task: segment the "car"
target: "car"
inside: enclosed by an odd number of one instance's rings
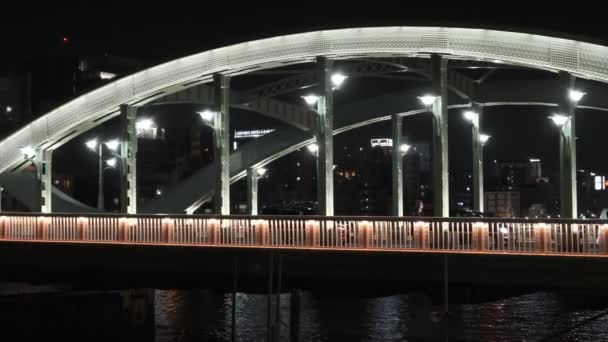
[[[260,210],[260,215],[293,215],[291,216],[300,215],[314,215],[318,214],[318,205],[316,202],[308,201],[291,201],[287,202],[283,202],[271,205],[265,206]]]
[[[450,217],[486,217],[486,214],[482,212],[469,209],[454,209],[450,211]]]

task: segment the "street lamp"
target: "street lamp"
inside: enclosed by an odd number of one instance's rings
[[[569,119],[569,117],[565,115],[559,114],[555,114],[549,117],[549,118],[553,121],[555,125],[561,128]]]
[[[111,168],[115,168],[117,165],[117,158],[113,158],[109,159],[105,161],[108,167]]]
[[[86,147],[91,150],[94,151],[98,149],[98,201],[97,205],[98,209],[103,210],[104,206],[103,183],[103,165],[102,161],[103,155],[103,145],[98,143],[98,139],[92,139],[85,142]]]
[[[318,144],[314,143],[307,146],[306,146],[310,153],[315,154],[318,152],[318,148],[319,148]]]
[[[399,147],[400,151],[404,154],[405,154],[411,149],[411,145],[405,144],[401,144]]]
[[[257,172],[258,177],[262,177],[266,174],[267,170],[266,168],[260,167],[262,168],[257,168],[256,172]]]
[[[483,147],[486,143],[491,137],[490,135],[484,134],[480,134],[479,137],[479,142],[480,142]]]
[[[463,114],[465,120],[472,122],[477,118],[478,118],[479,114],[477,112],[471,111],[465,111]]]
[[[483,212],[484,203],[483,194],[483,148],[486,143],[490,139],[490,135],[480,133],[480,112],[473,110],[468,110],[463,113],[464,120],[471,122],[472,132],[472,161],[473,183],[473,206],[475,210]],[[473,109],[481,110],[475,103]]]
[[[212,124],[213,123],[213,119],[215,115],[215,112],[212,111],[207,109],[208,110],[205,110],[197,112],[203,120],[204,122]]]
[[[428,107],[434,104],[436,97],[438,96],[429,95],[426,95],[418,97],[424,106]]]
[[[582,99],[586,93],[575,89],[569,89],[568,95],[570,100],[575,103],[579,102]]]
[[[320,98],[320,96],[312,94],[308,94],[310,95],[302,96],[302,97],[309,106],[313,106],[317,103]]]
[[[105,144],[109,149],[116,152],[120,145],[120,141],[118,139],[115,139],[105,142]]]
[[[258,215],[258,181],[267,173],[267,169],[262,167],[256,168],[257,167],[252,167],[247,169],[247,204],[248,210],[250,215]]]
[[[2,211],[2,194],[4,190],[4,187],[0,186],[0,214]]]
[[[574,120],[574,109],[569,112],[571,116],[560,113],[556,113],[549,117],[558,128],[560,133],[559,141],[560,175],[560,214],[566,218],[577,218],[577,213],[576,200],[577,196],[576,187],[576,175],[575,171],[576,165],[576,156],[574,122],[570,120]],[[570,99],[574,100],[574,96]]]
[[[90,149],[91,150],[95,151],[98,145],[97,139],[92,139],[85,142],[86,147]]]
[[[116,151],[120,145],[120,141],[118,139],[114,139],[106,142],[100,142],[95,138],[89,140],[85,142],[85,146],[92,151],[97,152],[98,156],[98,193],[97,206],[99,210],[104,210],[104,195],[103,191],[104,185],[104,177],[103,173],[105,169],[104,170],[103,157],[103,145],[106,145],[111,151],[110,153],[116,157],[112,159],[113,162],[106,161],[108,167],[112,168],[116,167],[117,163],[117,155]]]
[[[340,87],[348,77],[340,73],[333,73],[331,77],[332,84],[334,85],[335,89],[340,88]]]
[[[136,130],[144,130],[152,128],[154,125],[154,121],[151,119],[147,118],[143,118],[143,119],[138,120],[135,125],[136,126]]]

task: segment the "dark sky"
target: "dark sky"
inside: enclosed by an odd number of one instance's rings
[[[9,5],[1,4],[0,34],[3,40],[1,59],[13,61],[29,56],[55,53],[61,46],[61,37],[68,35],[72,48],[82,53],[108,52],[118,55],[130,56],[153,61],[158,61],[242,41],[285,33],[329,28],[398,25],[436,25],[481,27],[504,26],[527,31],[531,30],[579,35],[591,40],[605,41],[608,37],[605,21],[605,13],[599,4],[591,5],[581,2],[560,4],[556,1],[451,1],[443,3],[439,1],[405,1],[384,3],[365,1],[353,1],[343,4],[307,1],[296,2],[286,0],[280,3],[260,1],[212,1],[157,3],[149,1],[135,5],[125,3],[110,5],[87,1],[77,5]]]
[[[404,25],[438,25],[468,27],[510,28],[514,30],[536,32],[552,35],[566,35],[598,43],[608,42],[608,27],[605,21],[605,12],[599,2],[588,4],[583,2],[531,1],[524,2],[506,1],[404,1],[388,3],[365,1],[352,1],[342,4],[306,1],[296,2],[286,0],[277,4],[261,1],[240,2],[232,1],[173,2],[158,4],[149,1],[143,4],[100,5],[83,2],[79,5],[9,5],[0,5],[0,37],[3,41],[0,56],[0,72],[12,68],[30,57],[65,53],[66,46],[61,43],[64,36],[68,36],[70,52],[79,55],[91,55],[107,52],[114,55],[133,57],[154,64],[174,58],[229,44],[281,34],[323,29],[349,27]],[[533,155],[547,158],[549,164],[555,164],[557,156],[557,138],[548,126],[538,131],[535,125],[545,125],[546,109],[531,109],[511,108],[505,111],[488,113],[487,129],[496,139],[494,144],[488,147],[486,157],[490,159],[515,159]],[[601,131],[593,130],[593,127],[608,127],[608,121],[601,116],[590,114],[593,118],[581,123],[578,128],[588,127],[590,132],[580,144],[593,151],[578,158],[583,167],[608,169],[608,163],[595,158],[597,145],[606,143]],[[466,154],[453,158],[455,165],[467,165],[470,156]],[[530,127],[519,132],[512,119],[518,116],[527,121],[522,127]],[[467,127],[455,127],[459,132]]]

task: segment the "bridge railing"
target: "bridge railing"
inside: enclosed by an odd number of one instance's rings
[[[20,241],[100,243],[162,244],[205,246],[209,245],[300,248],[396,250],[441,251],[499,253],[532,253],[578,255],[608,255],[608,221],[596,220],[565,220],[555,219],[539,220],[480,218],[387,217],[270,216],[144,215],[116,215],[110,214],[96,215],[3,213],[0,217],[0,240]]]

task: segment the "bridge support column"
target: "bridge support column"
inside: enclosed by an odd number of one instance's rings
[[[436,97],[432,106],[433,120],[433,134],[432,138],[433,152],[433,191],[434,195],[433,202],[433,215],[439,217],[449,217],[449,193],[448,162],[448,121],[447,98],[447,68],[448,60],[441,57],[441,55],[433,54],[431,57],[431,71],[433,92]]]
[[[230,77],[220,74],[215,74],[214,78],[215,94],[214,92],[216,109],[213,121],[214,137],[214,156],[216,169],[215,176],[215,193],[213,199],[214,214],[226,215],[230,215],[230,135],[229,126],[230,90]]]
[[[403,182],[402,167],[403,163],[402,158],[402,153],[400,149],[401,144],[402,126],[402,118],[394,113],[391,117],[392,125],[392,193],[392,212],[393,216],[403,216]]]
[[[471,118],[472,126],[472,155],[473,199],[473,207],[475,211],[484,212],[484,199],[483,176],[483,147],[481,142],[480,133],[482,107],[475,103],[473,106],[473,112],[477,114]]]
[[[321,95],[317,103],[318,121],[316,138],[318,147],[317,180],[317,194],[319,209],[321,215],[334,216],[334,198],[333,175],[333,94],[331,78],[332,68],[332,61],[325,57],[318,57],[317,62],[319,66],[319,82],[321,89]]]
[[[568,96],[568,92],[575,83],[575,77],[570,74],[562,71],[560,74],[561,85],[560,89],[561,101],[559,105],[561,114],[570,117],[560,128],[560,201],[561,211],[560,213],[562,218],[574,218],[578,217],[577,208],[576,162],[576,141],[575,118],[576,103],[571,101]]]
[[[256,168],[247,168],[247,207],[250,215],[258,215],[258,176]]]
[[[38,149],[36,152],[35,160],[37,176],[40,188],[40,213],[51,213],[52,211],[52,150]]]
[[[121,211],[125,213],[132,214],[137,213],[137,175],[136,171],[137,139],[135,124],[137,113],[137,108],[129,105],[120,105],[121,134],[121,148],[120,152],[121,160],[120,166],[121,182]]]

